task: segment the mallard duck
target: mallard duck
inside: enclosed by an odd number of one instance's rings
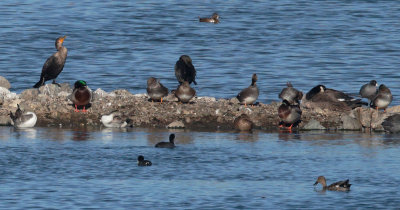
[[[195,96],[196,92],[192,87],[191,89],[189,82],[185,81],[178,87],[179,88],[175,91],[175,95],[179,100],[179,101],[183,103],[187,103]]]
[[[383,121],[382,125],[385,131],[389,131],[391,133],[399,133],[400,131],[400,114],[395,114],[391,116],[390,116]]]
[[[83,108],[82,112],[87,112],[86,107],[86,105],[90,104],[92,99],[92,92],[90,88],[88,87],[86,82],[82,80],[77,80],[74,85],[74,89],[72,95],[72,102],[74,103],[75,107],[75,112],[79,112],[78,107],[79,106],[83,106]]]
[[[195,80],[196,75],[196,71],[192,63],[192,59],[187,55],[182,55],[176,63],[175,66],[175,75],[179,83],[180,84],[181,84],[185,81],[188,81],[190,85],[193,82],[196,86],[197,84],[197,82]]]
[[[123,128],[127,126],[129,121],[129,119],[123,119],[123,117],[115,113],[112,113],[108,115],[103,115],[100,120],[105,127],[112,128]]]
[[[51,80],[53,80],[53,84],[58,84],[54,81],[57,77],[62,71],[66,61],[67,55],[67,48],[63,46],[62,45],[66,37],[66,36],[62,37],[58,37],[55,42],[55,46],[57,50],[57,52],[55,53],[47,59],[42,68],[40,79],[33,87],[35,88],[39,88],[40,86],[44,85],[46,81]]]
[[[259,90],[256,84],[258,78],[256,74],[253,74],[252,78],[252,82],[250,86],[249,87],[242,90],[237,96],[237,98],[240,102],[240,103],[245,105],[246,106],[248,105],[246,104],[252,105],[258,98],[259,94]]]
[[[300,91],[294,88],[292,84],[289,82],[287,82],[287,87],[283,89],[279,95],[279,99],[280,98],[283,100],[287,100],[290,104],[294,104],[295,103],[299,104],[301,99],[302,99],[303,95],[304,94]]]
[[[328,186],[327,186],[325,177],[323,176],[319,176],[317,180],[314,184],[315,185],[317,185],[319,183],[323,186],[323,190],[338,191],[349,191],[350,189],[351,184],[349,184],[349,179],[343,181],[339,181],[332,184]]]
[[[327,88],[323,85],[317,85],[317,86],[311,89],[306,95],[305,99],[308,101],[316,103],[319,107],[327,109],[336,110],[350,110],[363,105],[369,105],[366,103],[361,101],[361,99],[356,99],[340,91],[339,91],[332,89]]]
[[[370,101],[376,96],[377,92],[377,87],[378,85],[376,80],[372,80],[368,83],[363,85],[360,89],[359,94],[360,94],[362,98],[366,98]]]
[[[24,113],[20,108],[19,104],[17,104],[17,108],[18,107],[14,115],[10,110],[10,116],[12,120],[12,125],[17,128],[29,128],[34,127],[37,121],[37,117],[35,113],[31,112],[28,112]]]
[[[213,13],[213,15],[209,18],[200,18],[199,16],[199,22],[207,22],[216,24],[220,22],[219,19],[219,15],[217,13]]]
[[[388,88],[383,84],[379,86],[379,87],[377,95],[373,98],[370,104],[370,106],[377,109],[377,110],[382,109],[386,110],[386,109],[392,101],[393,99],[393,97],[389,88]]]
[[[152,162],[148,160],[144,160],[144,156],[140,155],[138,157],[138,166],[151,166],[152,164]]]
[[[234,126],[236,130],[243,131],[250,131],[252,129],[253,125],[253,123],[248,116],[249,115],[243,114],[239,116],[234,120]]]
[[[169,142],[160,142],[155,145],[156,148],[174,148],[175,146],[174,142],[175,136],[175,134],[170,134],[169,138]]]
[[[164,97],[168,95],[168,88],[164,87],[159,81],[160,80],[153,77],[150,77],[147,81],[147,92],[151,100],[159,101],[162,103]]]
[[[291,105],[287,100],[283,100],[282,104],[279,106],[278,110],[278,114],[280,118],[285,124],[290,124],[289,131],[293,126],[293,125],[299,122],[300,121],[302,112],[298,104],[296,105]]]

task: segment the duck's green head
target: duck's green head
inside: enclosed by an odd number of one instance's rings
[[[83,80],[79,80],[75,82],[74,87],[77,88],[83,87],[87,86],[87,83]]]

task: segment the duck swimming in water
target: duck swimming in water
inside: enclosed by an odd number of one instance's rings
[[[169,138],[169,142],[160,142],[155,145],[156,148],[174,148],[175,146],[174,142],[175,136],[175,134],[170,134]]]
[[[332,184],[328,186],[327,186],[325,177],[323,176],[319,176],[317,180],[314,184],[314,186],[318,184],[319,183],[323,186],[323,190],[338,191],[349,191],[350,189],[351,184],[349,184],[349,179],[343,181],[339,181]]]
[[[86,106],[90,104],[92,99],[92,92],[90,88],[88,87],[86,82],[82,80],[77,80],[74,85],[74,89],[72,95],[72,101],[75,106],[75,112],[79,112],[78,107],[79,106],[83,107],[82,113],[83,112],[87,112],[86,107]]]
[[[196,86],[197,84],[196,80],[195,82],[196,74],[196,70],[193,65],[192,63],[192,59],[187,55],[182,55],[176,63],[175,66],[175,75],[179,83],[180,84],[181,84],[185,81],[189,82],[190,85],[193,82]]]
[[[34,127],[37,121],[37,117],[35,113],[31,112],[28,112],[24,113],[20,108],[19,104],[17,104],[17,108],[18,107],[14,115],[10,110],[10,116],[12,120],[12,125],[17,128],[29,128]]]
[[[381,109],[385,109],[383,110],[386,111],[386,109],[392,101],[393,99],[393,97],[389,88],[388,88],[383,84],[379,86],[378,92],[371,102],[370,105],[372,108],[376,108],[377,110]]]
[[[250,105],[251,105],[257,101],[259,94],[259,90],[256,84],[258,78],[256,74],[253,74],[252,78],[252,82],[250,86],[249,87],[242,90],[237,96],[237,98],[242,105],[243,103],[246,107],[248,103]]]
[[[207,22],[216,24],[220,22],[219,19],[219,15],[217,13],[213,13],[213,15],[209,18],[200,18],[199,16],[199,22]]]
[[[150,77],[147,81],[147,92],[150,98],[155,101],[159,101],[162,103],[164,97],[168,95],[168,88],[164,87],[159,81],[160,80],[153,77]]]
[[[144,156],[140,155],[138,157],[138,166],[151,166],[152,164],[152,162],[148,160],[144,160]]]
[[[287,100],[290,104],[294,104],[295,103],[299,104],[301,99],[302,99],[303,95],[303,93],[295,88],[293,86],[290,82],[287,82],[287,87],[283,89],[282,90],[280,94],[279,93],[279,98],[281,98],[283,100]]]
[[[251,130],[253,126],[253,122],[250,119],[248,115],[244,114],[242,114],[234,120],[234,126],[236,130],[243,131],[249,131]]]
[[[66,37],[67,36],[56,38],[55,45],[57,52],[55,53],[47,59],[42,68],[40,79],[33,87],[35,88],[39,88],[40,86],[44,85],[46,81],[51,80],[53,80],[53,84],[58,84],[54,81],[57,77],[62,71],[64,67],[66,61],[67,55],[67,48],[63,46],[62,45]]]

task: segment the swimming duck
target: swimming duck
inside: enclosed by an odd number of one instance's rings
[[[42,68],[40,79],[33,87],[35,88],[39,88],[40,86],[44,85],[46,81],[51,80],[53,80],[53,84],[58,84],[54,81],[57,77],[62,71],[66,61],[67,55],[67,48],[63,46],[62,45],[66,37],[66,36],[62,37],[58,37],[55,42],[55,46],[57,50],[57,52],[55,53],[47,59]]]
[[[291,105],[287,100],[283,100],[282,104],[279,106],[278,110],[278,114],[280,118],[285,124],[290,124],[290,127],[287,129],[291,130],[292,126],[300,121],[302,112],[298,104],[296,105]]]
[[[283,100],[287,100],[290,104],[294,104],[296,102],[297,104],[301,103],[299,101],[302,99],[303,95],[304,94],[300,91],[294,88],[292,84],[289,82],[287,82],[287,87],[283,89],[279,95],[279,99],[280,98]]]
[[[390,116],[383,121],[382,125],[385,131],[389,131],[391,133],[399,133],[400,131],[400,114],[395,114],[391,116]]]
[[[159,101],[162,103],[164,97],[168,95],[168,88],[164,87],[160,82],[159,79],[153,78],[155,77],[150,77],[147,81],[147,92],[151,100]]]
[[[328,186],[327,186],[325,177],[323,176],[319,176],[317,180],[314,184],[315,185],[317,185],[319,183],[323,186],[323,190],[338,191],[349,191],[350,189],[351,184],[349,184],[349,179],[343,181],[339,181],[332,184]]]
[[[379,86],[379,87],[377,95],[373,98],[370,104],[370,106],[377,109],[377,110],[382,109],[386,110],[386,109],[392,101],[393,99],[393,97],[389,88],[388,88],[383,84]]]
[[[307,93],[305,97],[306,101],[310,101],[316,103],[322,108],[324,108],[334,110],[350,110],[363,105],[369,105],[366,103],[361,101],[361,99],[356,99],[340,91],[339,91],[332,89],[327,88],[323,85],[317,85],[317,86],[313,88]]]
[[[34,127],[37,121],[37,117],[35,113],[31,112],[28,112],[24,113],[20,108],[19,104],[17,104],[17,108],[18,107],[14,115],[10,110],[10,116],[12,120],[12,125],[17,128],[29,128]]]
[[[236,130],[243,131],[249,131],[251,130],[253,126],[253,122],[250,119],[248,115],[244,114],[243,114],[239,116],[234,120],[234,126]]]
[[[152,164],[152,162],[148,160],[144,160],[144,156],[140,155],[138,157],[138,166],[151,166]]]
[[[360,89],[359,94],[360,94],[362,98],[366,98],[370,101],[376,96],[377,92],[377,88],[378,84],[377,84],[376,80],[372,80],[368,83],[363,85]]]
[[[175,96],[179,99],[179,101],[183,103],[187,103],[195,96],[196,92],[194,89],[190,87],[190,85],[188,81],[184,81],[178,88],[175,92]]]
[[[188,81],[190,85],[193,82],[196,86],[197,84],[197,82],[195,80],[196,75],[196,71],[192,63],[192,59],[187,55],[182,55],[176,63],[174,69],[175,67],[175,75],[179,83],[180,84],[181,84],[185,81]]]
[[[199,16],[199,22],[207,22],[216,24],[220,22],[219,19],[219,15],[216,13],[212,13],[214,14],[210,17],[212,18],[200,18]]]
[[[87,112],[86,107],[86,105],[90,104],[92,99],[92,92],[90,88],[88,87],[86,82],[82,80],[77,80],[74,85],[74,89],[72,95],[72,102],[74,103],[75,107],[74,113],[75,112],[79,112],[78,107],[79,106],[83,106],[83,108],[82,112]]]
[[[174,142],[175,136],[175,134],[170,134],[169,138],[169,142],[160,142],[155,145],[156,148],[174,148],[175,146]]]
[[[241,104],[245,104],[246,107],[248,103],[249,104],[252,105],[258,98],[259,94],[259,90],[256,84],[257,80],[258,79],[256,74],[253,74],[252,78],[252,82],[250,86],[249,87],[244,89],[237,95],[237,99],[239,100]]]
[[[103,115],[100,120],[105,127],[112,128],[123,128],[127,126],[129,119],[123,119],[123,117],[115,113],[112,113],[108,115]]]

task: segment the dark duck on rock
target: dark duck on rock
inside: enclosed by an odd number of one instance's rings
[[[181,84],[175,92],[175,96],[177,97],[179,101],[183,103],[187,103],[195,96],[196,92],[190,85],[189,82],[185,81]]]
[[[44,85],[46,81],[51,80],[53,80],[53,84],[58,84],[54,81],[57,77],[62,71],[64,67],[66,61],[67,55],[67,48],[63,46],[62,45],[66,37],[65,35],[64,37],[60,37],[56,39],[55,46],[57,50],[57,52],[55,53],[47,59],[43,66],[41,74],[40,79],[33,87],[35,88],[39,88],[40,86]]]
[[[279,99],[280,98],[283,100],[287,100],[290,104],[294,104],[295,103],[299,104],[301,99],[302,99],[303,95],[303,93],[295,88],[293,86],[290,82],[287,82],[287,87],[283,89],[279,95]]]
[[[196,86],[197,84],[197,82],[195,80],[196,74],[196,70],[193,65],[192,63],[192,59],[187,55],[182,55],[176,63],[175,66],[175,75],[179,83],[180,84],[181,84],[185,81],[189,82],[190,85],[193,82]]]
[[[253,74],[252,78],[252,82],[250,86],[249,87],[242,90],[237,96],[237,98],[242,105],[243,103],[246,107],[248,103],[250,105],[251,105],[255,103],[258,98],[259,94],[259,90],[256,84],[258,78],[256,74]]]
[[[174,142],[175,136],[175,134],[170,134],[169,138],[169,142],[160,142],[155,145],[156,148],[174,148],[175,146]]]
[[[278,110],[278,114],[283,123],[282,123],[280,127],[283,127],[283,125],[291,125],[287,128],[290,130],[292,129],[293,125],[299,122],[300,121],[302,112],[298,104],[296,105],[291,105],[287,100],[283,100],[282,104],[279,106]]]
[[[379,87],[377,95],[373,98],[370,105],[372,108],[376,108],[377,110],[382,109],[386,110],[386,109],[392,101],[393,99],[393,97],[389,88],[388,88],[383,84],[379,86]]]
[[[74,89],[72,95],[72,101],[75,106],[75,112],[79,112],[78,107],[83,107],[82,113],[83,112],[87,112],[86,107],[86,106],[90,104],[92,99],[92,92],[90,88],[88,87],[86,82],[82,80],[77,80],[74,85]]]
[[[377,92],[377,82],[376,80],[372,80],[368,83],[363,85],[360,89],[359,94],[360,94],[362,98],[366,98],[370,101],[376,96]]]
[[[159,82],[159,79],[153,78],[155,77],[150,77],[147,81],[147,92],[151,100],[158,101],[159,101],[162,103],[164,97],[168,95],[168,89]]]
[[[343,181],[339,181],[332,184],[328,186],[327,186],[325,177],[323,176],[319,176],[317,180],[314,184],[314,186],[318,184],[319,183],[323,186],[323,190],[338,191],[349,191],[350,189],[351,184],[349,184],[349,179]]]

